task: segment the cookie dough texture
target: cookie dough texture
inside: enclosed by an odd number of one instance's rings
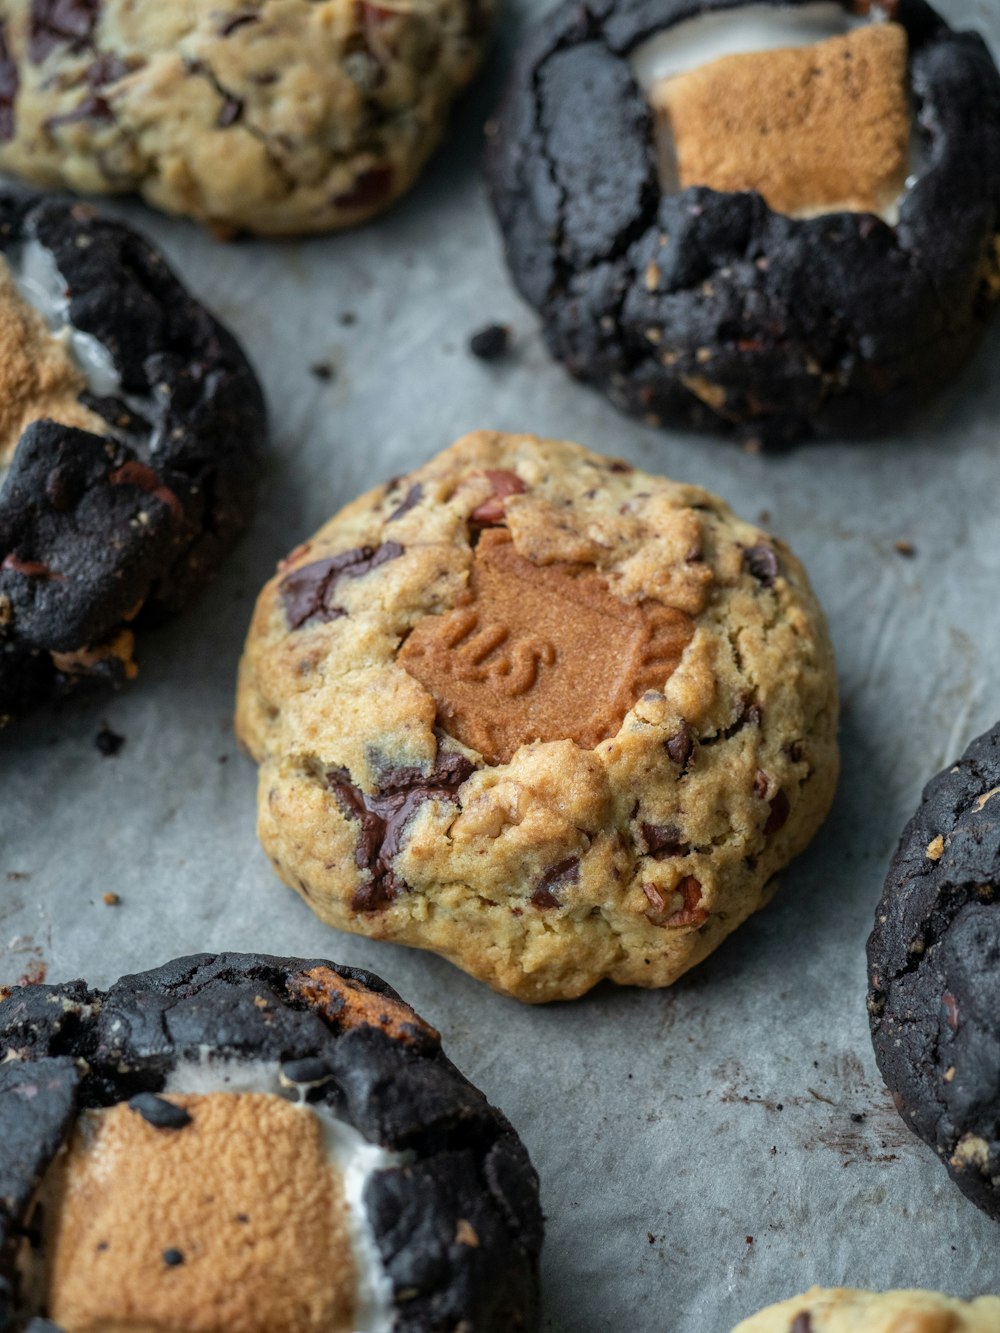
[[[156,208],[193,217],[218,232],[248,231],[274,235],[322,231],[355,225],[384,209],[408,190],[443,133],[450,105],[478,64],[490,27],[494,0],[221,0],[209,6],[194,0],[142,5],[125,0],[12,0],[0,9],[0,167],[46,187],[61,186],[88,193],[137,192]]]
[[[878,1293],[854,1290],[814,1288],[805,1294],[771,1307],[740,1323],[732,1333],[1000,1333],[1000,1297],[986,1296],[967,1302],[932,1292],[919,1290]]]
[[[973,742],[960,760],[929,782],[917,812],[906,828],[890,868],[868,947],[870,1020],[877,1062],[903,1120],[940,1156],[955,1183],[974,1203],[1000,1222],[1000,1016],[996,1002],[1000,980],[1000,724]]]
[[[549,349],[574,377],[601,388],[616,405],[653,425],[682,425],[729,435],[755,448],[776,448],[811,438],[869,435],[896,429],[914,407],[952,380],[975,346],[1000,290],[1000,73],[978,34],[952,31],[923,0],[900,0],[888,7],[909,49],[908,93],[912,96],[924,159],[917,181],[902,196],[896,226],[867,211],[797,218],[776,209],[803,202],[787,189],[779,163],[759,183],[763,192],[780,182],[773,208],[737,177],[695,181],[676,191],[661,186],[656,112],[635,78],[631,57],[650,37],[719,6],[706,0],[595,0],[582,12],[575,0],[564,0],[535,25],[519,54],[490,132],[487,173],[512,275],[523,296],[538,310]],[[683,129],[705,149],[705,169],[718,170],[719,136],[699,135],[698,88],[711,78],[710,64],[677,79],[673,92],[694,104]],[[741,148],[738,168],[766,154]],[[782,125],[771,95],[761,113]],[[789,52],[777,60],[797,66],[802,52]],[[764,67],[768,56],[736,56]],[[800,87],[803,109],[816,107]],[[752,84],[763,95],[764,76]]]
[[[278,874],[327,922],[344,929],[434,950],[502,992],[530,1002],[576,997],[600,981],[665,986],[703,958],[772,895],[775,874],[810,840],[828,810],[837,776],[835,672],[823,617],[794,556],[699,488],[677,485],[565,443],[478,431],[411,473],[352,502],[282,565],[259,599],[240,669],[238,735],[260,764],[259,833]]]
[[[258,463],[267,433],[260,386],[234,338],[184,289],[156,250],[127,227],[99,216],[88,206],[1,193],[0,198],[0,720],[19,713],[35,702],[88,678],[120,683],[136,676],[135,632],[182,606],[211,574],[251,517]]]
[[[324,961],[227,954],[179,959],[151,972],[124,977],[104,993],[79,981],[14,989],[0,1004],[0,1326],[34,1333],[43,1315],[65,1333],[112,1329],[127,1333],[218,1333],[389,1333],[450,1333],[462,1327],[492,1333],[529,1333],[538,1327],[538,1260],[542,1237],[537,1178],[513,1128],[445,1058],[438,1034],[376,976]],[[371,1300],[372,1274],[384,1292]],[[364,1172],[360,1188],[348,1179],[352,1171]]]

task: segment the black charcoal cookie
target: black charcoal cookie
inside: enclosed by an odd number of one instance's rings
[[[542,1239],[537,1177],[512,1126],[445,1058],[438,1034],[375,975],[324,961],[226,954],[192,956],[119,981],[104,993],[79,982],[14,989],[0,1006],[0,1328],[35,1329],[41,1317],[66,1333],[102,1328],[240,1328],[246,1333],[510,1333],[538,1329],[538,1262]]]
[[[0,193],[0,720],[85,677],[121,682],[135,676],[134,630],[180,607],[211,573],[249,519],[266,424],[263,394],[236,340],[183,288],[157,250],[124,225],[97,215],[89,206]]]
[[[565,0],[536,25],[521,51],[489,135],[488,176],[515,283],[540,314],[549,349],[578,378],[602,388],[615,404],[654,425],[689,426],[739,438],[749,447],[778,447],[813,437],[872,434],[895,426],[907,411],[950,380],[970,353],[1000,292],[1000,75],[981,37],[953,31],[924,0],[841,0],[842,14],[797,0],[781,7],[734,0]]]
[[[1000,917],[1000,724],[971,744],[961,760],[928,783],[918,811],[905,830],[891,866],[868,945],[870,1018],[877,1062],[903,1119],[944,1161],[954,1181],[973,1202],[1000,1222]]]

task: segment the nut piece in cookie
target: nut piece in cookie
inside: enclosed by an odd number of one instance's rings
[[[660,82],[652,90],[652,102],[674,142],[681,188],[700,184],[719,191],[756,190],[775,211],[801,217],[844,210],[880,213],[893,208],[904,187],[909,165],[910,113],[907,80],[907,40],[905,30],[895,22],[867,26],[813,46],[725,57]]]
[[[758,1],[608,0],[581,22],[577,0],[560,0],[529,30],[490,128],[486,173],[515,283],[542,319],[546,345],[575,378],[601,388],[615,405],[653,426],[684,425],[732,436],[754,452],[814,439],[895,432],[932,394],[945,387],[972,353],[1000,293],[1000,73],[985,41],[976,33],[954,30],[923,0],[885,6],[850,0],[827,4],[763,4]]]
[[[355,225],[384,210],[409,189],[444,133],[452,103],[478,67],[491,27],[494,0],[284,0],[276,4],[226,0],[206,4],[99,3],[95,0],[8,0],[0,12],[0,169],[45,186],[58,185],[92,194],[139,192],[152,206],[198,219],[220,237],[243,231],[274,235],[319,232]]]
[[[811,838],[828,810],[837,774],[835,672],[823,618],[793,555],[704,491],[672,483],[565,443],[479,431],[412,473],[357,499],[287,559],[260,596],[241,665],[236,729],[260,767],[259,833],[276,871],[325,920],[341,928],[434,950],[504,993],[532,1002],[577,997],[606,977],[625,985],[666,986],[709,953],[774,891],[774,876]]]
[[[204,954],[121,980],[107,992],[89,991],[83,983],[15,989],[0,1005],[0,1160],[6,1204],[0,1223],[0,1321],[5,1329],[32,1329],[40,1316],[68,1333],[110,1328],[168,1333],[178,1329],[238,1328],[250,1333],[380,1333],[391,1328],[474,1327],[493,1333],[538,1327],[538,1257],[542,1238],[537,1179],[513,1129],[443,1056],[438,1034],[376,977],[324,961]]]
[[[928,783],[917,812],[904,831],[888,873],[868,946],[870,1023],[877,1062],[902,1118],[940,1157],[956,1184],[976,1205],[1000,1222],[1000,1023],[996,1001],[1000,979],[1000,723],[970,745],[963,757]]]
[[[930,1291],[910,1290],[879,1293],[847,1289],[824,1289],[816,1287],[799,1296],[770,1307],[741,1322],[731,1333],[862,1333],[956,1333],[995,1333],[1000,1327],[1000,1297],[984,1296],[968,1302]]]
[[[160,254],[134,232],[87,207],[0,193],[0,721],[83,679],[120,683],[136,676],[135,631],[179,607],[198,589],[245,526],[252,510],[256,468],[266,429],[263,399],[252,370],[234,340],[176,280]]]

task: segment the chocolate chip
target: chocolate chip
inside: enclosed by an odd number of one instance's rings
[[[769,836],[782,828],[788,819],[790,811],[790,802],[784,791],[779,789],[770,804],[770,812],[764,828],[765,835]]]
[[[216,126],[223,129],[230,127],[239,121],[242,117],[244,109],[244,104],[242,100],[233,96],[227,96],[220,110],[216,120]]]
[[[259,15],[251,11],[242,11],[227,18],[219,27],[219,35],[224,38],[231,36],[237,30],[245,26],[259,21]]]
[[[157,1129],[172,1130],[179,1130],[191,1123],[192,1116],[182,1107],[152,1093],[141,1093],[132,1097],[128,1102],[129,1108],[140,1115],[148,1124]]]
[[[117,56],[112,54],[101,54],[87,67],[86,78],[89,87],[101,87],[119,80],[129,74],[129,66]]]
[[[307,1058],[286,1062],[281,1068],[281,1073],[284,1079],[293,1084],[310,1084],[323,1082],[331,1077],[331,1068],[327,1061],[317,1058]]]
[[[649,854],[658,860],[685,855],[689,852],[689,845],[681,840],[680,830],[671,825],[655,825],[643,822],[640,827]]]
[[[688,728],[684,728],[668,740],[665,747],[671,761],[684,769],[691,759],[694,749],[694,740]]]
[[[744,559],[748,572],[763,586],[769,588],[773,586],[779,572],[779,562],[776,554],[771,547],[764,545],[760,545],[747,549],[744,553]]]
[[[579,882],[580,865],[578,857],[570,857],[550,868],[542,877],[531,896],[532,904],[541,909],[551,909],[560,907],[562,900],[555,891],[562,886]]]
[[[184,1264],[184,1255],[180,1250],[173,1248],[164,1251],[162,1256],[164,1264],[170,1267],[174,1267]]]
[[[505,356],[508,350],[510,337],[510,330],[505,326],[497,324],[487,326],[470,337],[468,346],[472,355],[484,361],[496,361]]]
[[[95,737],[95,746],[104,757],[114,757],[118,755],[126,743],[126,737],[115,732],[105,723]]]
[[[327,772],[327,783],[345,814],[361,824],[355,855],[356,867],[371,871],[371,880],[357,890],[352,901],[354,912],[373,912],[386,908],[406,887],[393,868],[394,858],[401,849],[407,825],[420,806],[428,800],[456,801],[458,790],[474,770],[474,765],[460,754],[439,752],[434,768],[428,775],[415,768],[387,770],[377,792],[370,795],[353,784],[346,769],[337,769]]]
[[[91,95],[86,98],[72,111],[49,117],[43,122],[46,130],[56,129],[60,126],[90,120],[106,120],[113,119],[113,113],[109,103],[101,95]]]
[[[423,497],[423,487],[421,483],[416,483],[410,489],[402,502],[388,518],[386,522],[392,522],[398,519],[415,507]]]
[[[66,42],[74,50],[81,50],[90,43],[100,8],[100,0],[31,0],[28,49],[30,59],[35,63],[42,63],[57,46]]]
[[[12,57],[6,42],[5,24],[0,21],[0,142],[9,142],[15,135],[15,104],[19,86],[19,75],[16,60]]]
[[[813,1327],[810,1315],[805,1311],[797,1315],[790,1328],[789,1333],[812,1333]]]
[[[393,174],[389,168],[378,168],[363,172],[359,175],[350,189],[342,194],[333,197],[332,202],[334,206],[345,209],[371,207],[386,200],[392,188]]]
[[[310,621],[328,622],[346,614],[345,610],[332,603],[332,596],[341,578],[360,578],[379,566],[402,555],[405,549],[396,542],[387,542],[375,549],[369,546],[351,549],[334,556],[302,567],[289,574],[281,583],[279,589],[290,628],[297,631]]]

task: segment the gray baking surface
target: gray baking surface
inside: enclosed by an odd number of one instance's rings
[[[268,389],[274,434],[257,523],[194,609],[141,642],[141,677],[132,688],[34,715],[0,735],[0,983],[46,972],[52,981],[83,975],[98,986],[188,952],[229,949],[327,957],[376,970],[442,1030],[449,1055],[519,1127],[540,1173],[548,1225],[544,1264],[546,1330],[722,1333],[744,1315],[812,1285],[933,1286],[966,1296],[1000,1291],[998,1229],[951,1185],[943,1168],[900,1122],[875,1068],[866,1020],[864,947],[888,858],[926,779],[1000,716],[997,515],[1000,326],[952,393],[903,436],[864,446],[829,444],[759,459],[712,439],[649,430],[626,419],[548,360],[533,317],[511,289],[478,171],[479,136],[519,29],[536,5],[512,0],[488,74],[459,110],[453,135],[414,194],[385,219],[355,234],[292,244],[217,244],[191,226],[130,206],[117,208],[160,242],[187,281],[241,336]],[[575,1003],[530,1009],[494,995],[436,957],[333,932],[277,881],[254,839],[255,768],[236,750],[230,722],[236,664],[256,592],[279,558],[358,492],[417,464],[467,430],[481,426],[563,437],[719,492],[743,515],[770,525],[805,560],[832,626],[843,690],[843,776],[833,814],[809,851],[784,875],[780,896],[694,972],[667,992],[601,990]],[[489,367],[467,353],[468,335],[497,320],[514,330],[511,359]],[[1000,3],[941,2],[953,19],[986,30],[1000,50]],[[94,739],[105,721],[127,740],[117,757],[102,757]],[[321,361],[336,369],[330,382],[310,372]],[[911,558],[893,549],[898,539],[914,543]]]

